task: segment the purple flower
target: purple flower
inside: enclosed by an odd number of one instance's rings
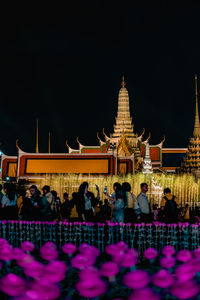
[[[93,256],[97,257],[101,254],[100,253],[99,249],[98,249],[95,247],[84,243],[80,245],[79,248],[78,247],[80,253],[84,255]]]
[[[176,268],[175,272],[176,276],[179,281],[186,281],[191,279],[195,276],[196,272],[196,270],[193,264],[191,263],[185,263],[181,265]]]
[[[9,244],[5,244],[1,247],[0,248],[0,259],[4,261],[8,261],[12,259],[12,248]]]
[[[58,257],[58,253],[57,248],[55,244],[51,242],[48,242],[40,248],[40,254],[42,258],[49,261],[49,260],[53,260],[57,258]]]
[[[192,255],[191,251],[184,249],[185,250],[180,250],[177,254],[176,256],[177,260],[182,261],[180,262],[185,262],[189,261],[192,257]]]
[[[118,252],[118,251],[112,254],[112,260],[113,262],[121,264],[121,263],[124,259],[125,255],[124,252]]]
[[[79,281],[76,285],[77,290],[81,296],[82,296],[86,298],[93,298],[98,297],[102,295],[106,292],[106,286],[105,282],[100,279],[95,278],[92,280],[83,280]]]
[[[128,300],[142,300],[146,299],[151,300],[159,300],[160,298],[160,296],[154,293],[152,289],[148,288],[143,288],[145,289],[139,289],[135,291],[129,296]]]
[[[125,242],[121,241],[116,244],[116,245],[118,249],[118,251],[126,251],[128,248],[128,246]]]
[[[0,289],[6,294],[10,296],[18,296],[24,293],[26,289],[26,285],[24,280],[20,277],[14,274],[10,273],[9,274],[3,277],[0,282]]]
[[[145,250],[143,255],[144,255],[145,258],[149,260],[155,259],[158,255],[158,251],[156,249],[152,248],[149,248]]]
[[[66,271],[67,271],[67,267],[65,263],[61,261],[57,260],[56,261],[52,261],[45,266],[44,269],[44,276],[47,281],[55,283],[62,281],[65,277]],[[56,273],[55,271],[56,269]]]
[[[46,278],[40,278],[39,280],[35,280],[31,285],[30,288],[38,294],[40,295],[40,299],[46,299],[50,300],[59,299],[60,295],[60,290],[58,285],[54,283],[51,282],[49,283]]]
[[[88,267],[79,271],[79,278],[82,280],[86,279],[91,280],[95,279],[93,278],[98,278],[100,277],[100,273],[98,269],[92,266],[90,267]]]
[[[106,246],[105,251],[106,253],[112,255],[116,253],[117,250],[118,252],[118,248],[117,245],[113,244],[109,244],[111,245]]]
[[[62,246],[62,250],[65,254],[72,255],[76,250],[76,246],[75,245],[70,243],[67,243]]]
[[[21,246],[22,250],[24,250],[26,252],[30,252],[34,250],[35,248],[34,244],[32,242],[26,241],[22,243]]]
[[[120,266],[128,268],[128,267],[132,267],[133,266],[137,263],[138,259],[138,253],[137,251],[133,249],[130,249],[126,251],[123,257],[123,258],[120,263]]]
[[[174,255],[176,251],[174,247],[170,245],[166,245],[168,246],[163,247],[162,252],[163,255],[168,256],[173,256]]]
[[[119,272],[119,268],[117,264],[113,262],[105,262],[105,263],[101,265],[100,272],[103,276],[108,277],[114,276]]]
[[[25,254],[20,257],[18,257],[17,262],[19,266],[24,267],[28,264],[32,263],[34,260],[33,256],[32,256],[28,254]]]
[[[170,256],[168,257],[162,257],[160,260],[160,266],[167,269],[170,268],[172,268],[176,263],[176,259],[174,257],[170,257]]]
[[[123,280],[124,285],[125,285],[130,288],[135,289],[139,289],[145,287],[150,281],[149,275],[146,271],[142,270],[137,270],[130,272],[124,275]]]
[[[200,248],[198,248],[194,250],[193,253],[194,257],[200,259]]]
[[[31,278],[36,278],[41,277],[42,273],[43,275],[44,270],[44,266],[40,263],[37,261],[33,261],[29,263],[24,266],[24,273],[28,276],[33,277]]]
[[[76,256],[71,259],[71,263],[72,267],[79,269],[81,269],[91,266],[95,263],[96,259],[95,257],[91,255],[92,256],[86,256],[81,254],[77,254]]]
[[[18,260],[16,259],[22,259],[25,255],[26,257],[26,253],[23,253],[25,252],[21,249],[16,247],[17,248],[13,248],[12,255],[12,259]]]
[[[172,285],[174,281],[173,277],[171,273],[164,269],[159,270],[154,276],[153,275],[152,281],[154,285],[159,287],[162,288],[166,288]]]
[[[188,280],[190,281],[178,282],[180,281],[175,282],[173,286],[170,289],[171,294],[179,299],[188,299],[194,297],[198,294],[199,290],[199,288],[197,284],[192,280]]]
[[[43,300],[44,298],[42,299],[41,296],[42,295],[39,295],[36,291],[32,290],[28,290],[21,296],[19,296],[21,297],[16,299],[20,300]]]

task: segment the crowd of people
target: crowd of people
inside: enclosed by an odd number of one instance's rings
[[[148,183],[141,183],[141,192],[136,197],[131,190],[131,185],[126,181],[122,185],[117,182],[113,184],[113,193],[109,194],[106,187],[104,190],[105,201],[100,200],[100,193],[99,188],[96,184],[96,196],[88,190],[88,182],[83,182],[79,187],[78,191],[73,193],[70,200],[67,191],[63,195],[63,201],[59,198],[56,191],[50,189],[50,186],[46,185],[42,188],[42,194],[39,190],[36,185],[31,185],[28,190],[24,189],[17,190],[15,185],[11,183],[5,183],[4,186],[0,185],[0,218],[6,220],[10,219],[50,221],[57,220],[83,221],[92,222],[103,222],[110,220],[118,223],[123,222],[127,223],[159,221],[169,223],[173,223],[179,221],[200,222],[200,215],[198,207],[192,211],[187,203],[185,207],[178,207],[175,196],[172,194],[169,188],[165,188],[163,197],[159,207],[155,203],[151,209],[147,194],[148,190]]]

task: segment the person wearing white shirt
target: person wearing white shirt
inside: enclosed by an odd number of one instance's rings
[[[146,194],[148,190],[148,186],[147,183],[141,183],[140,188],[141,186],[141,193],[137,196],[137,200],[140,208],[141,210],[141,221],[146,222],[150,222],[151,220],[150,207],[148,198]]]

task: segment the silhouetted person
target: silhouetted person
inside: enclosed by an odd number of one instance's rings
[[[139,206],[141,210],[141,221],[146,222],[150,222],[151,220],[150,207],[148,198],[146,194],[148,190],[148,186],[147,183],[141,183],[140,188],[141,186],[141,192],[138,196],[137,199]]]
[[[70,206],[70,202],[68,197],[68,193],[65,192],[63,195],[64,202],[61,205],[61,213],[62,219],[64,219],[69,220],[70,216],[71,207]]]
[[[166,223],[173,223],[177,222],[178,217],[178,213],[177,204],[175,200],[175,196],[171,194],[171,190],[169,188],[165,188],[164,191],[164,196],[162,199],[161,204],[161,208],[164,207],[164,218]]]

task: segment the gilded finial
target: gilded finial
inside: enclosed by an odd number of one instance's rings
[[[97,139],[99,140],[99,144],[101,142],[98,131],[97,134]]]
[[[68,148],[69,149],[70,148],[68,143],[66,139],[66,145]]]
[[[149,141],[151,137],[151,133],[149,133],[149,135],[147,139],[147,143]]]
[[[78,138],[78,136],[76,140],[79,145],[80,145],[80,143]]]
[[[197,98],[197,74],[195,74],[195,94]]]
[[[18,138],[16,141],[16,148],[19,150],[20,149],[18,143]]]
[[[163,139],[161,142],[163,144],[165,142],[166,138],[165,135]]]
[[[125,81],[124,74],[122,77],[122,84],[121,82],[122,88],[124,88],[126,84]]]

